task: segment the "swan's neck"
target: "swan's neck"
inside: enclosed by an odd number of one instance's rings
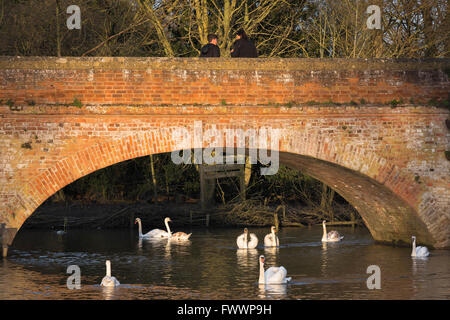
[[[412,254],[411,254],[412,256],[416,256],[416,240],[414,237],[413,241],[412,250]]]
[[[273,246],[277,246],[277,240],[275,232],[272,230],[272,242]]]
[[[245,233],[244,241],[245,245],[245,248],[248,248],[248,241],[249,243],[248,237],[248,233]]]
[[[323,224],[323,239],[326,240],[327,238],[326,224]]]
[[[106,263],[106,276],[111,277],[111,267],[110,263]]]
[[[265,276],[264,267],[264,263],[261,263],[260,261],[260,267],[259,282],[260,284],[264,284],[265,282]]]
[[[169,237],[172,235],[171,232],[168,221],[165,221],[165,223],[166,229],[169,235]]]
[[[138,220],[138,227],[139,237],[142,237],[143,233],[142,235],[142,227],[141,222],[142,221]]]

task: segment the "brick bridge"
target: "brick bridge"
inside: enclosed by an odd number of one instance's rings
[[[101,58],[0,57],[0,219],[3,246],[10,245],[18,229],[40,204],[64,186],[94,171],[128,159],[180,149],[172,134],[175,127],[193,128],[195,121],[201,120],[203,128],[259,129],[265,127],[280,129],[280,163],[302,171],[331,186],[357,209],[375,240],[394,243],[409,243],[413,233],[420,243],[438,248],[450,247],[450,163],[446,156],[449,149],[448,109],[429,105],[429,100],[448,100],[450,59],[416,60],[264,59],[229,59]],[[385,104],[394,100],[403,100],[403,105]],[[194,141],[187,141],[183,148],[194,148]]]

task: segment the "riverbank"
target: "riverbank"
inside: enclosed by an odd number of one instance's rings
[[[219,227],[250,226],[267,226],[276,224],[277,219],[280,226],[291,226],[300,227],[318,224],[324,217],[310,208],[303,207],[281,206],[276,207],[266,206],[254,200],[248,200],[243,202],[221,205],[202,211],[199,202],[187,203],[165,202],[151,203],[144,201],[119,201],[97,202],[76,201],[70,202],[48,202],[41,205],[25,223],[22,228],[27,229],[63,229],[65,223],[67,229],[85,228],[90,229],[133,228],[135,218],[140,218],[145,226],[162,227],[162,221],[164,217],[171,217],[173,226],[204,226],[208,225]],[[351,206],[336,206],[334,213],[334,217],[343,216],[347,212],[352,211],[355,223],[362,226],[362,222]],[[341,218],[334,224],[343,225],[348,225],[352,223]]]

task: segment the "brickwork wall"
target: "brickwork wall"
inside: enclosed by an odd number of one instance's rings
[[[361,99],[373,103],[385,103],[395,100],[400,100],[427,103],[433,99],[448,99],[450,84],[448,77],[450,66],[450,59],[404,60],[292,59],[242,59],[156,58],[32,58],[0,57],[0,97],[5,103],[8,99],[18,105],[33,101],[37,104],[72,104],[76,98],[84,104],[119,105],[174,105],[207,104],[218,105],[225,103],[236,105],[260,105],[316,102],[359,103]]]
[[[6,58],[0,58],[0,92],[3,103],[0,108],[0,223],[6,223],[8,228],[19,228],[41,203],[64,186],[93,171],[132,158],[179,149],[172,133],[176,126],[192,130],[195,121],[202,121],[204,131],[210,127],[251,129],[277,128],[281,131],[280,158],[282,163],[303,171],[333,187],[358,209],[376,241],[409,242],[413,233],[421,243],[440,248],[450,246],[450,162],[446,159],[445,150],[450,150],[450,133],[444,122],[449,118],[449,110],[427,106],[405,106],[394,108],[384,105],[335,106],[313,105],[253,105],[273,99],[277,104],[292,99],[290,94],[308,83],[317,72],[335,73],[316,61],[306,65],[300,60],[255,62],[258,70],[252,71],[250,62],[245,58],[240,66],[235,60],[213,70],[198,72],[197,67],[205,68],[212,62],[199,60],[175,59],[171,68],[170,59],[137,59],[134,66],[124,58],[50,60],[52,66],[62,64],[61,70],[51,69],[43,58],[39,69],[37,63],[41,58],[13,58],[11,64],[5,65]],[[418,92],[414,97],[431,97],[433,91],[441,97],[448,93],[448,76],[440,71],[414,71],[416,75],[433,75],[427,84],[415,79],[411,80]],[[214,98],[208,94],[198,94],[194,100],[186,87],[209,90],[215,86],[221,94]],[[225,85],[224,74],[242,82],[247,89],[235,96],[234,84]],[[114,80],[131,86],[109,100],[104,100],[106,91],[118,90]],[[60,104],[70,102],[75,91],[83,103],[81,108]],[[348,81],[342,75],[356,72],[336,65],[339,81]],[[287,74],[302,75],[308,78],[286,78],[284,85],[271,87]],[[353,80],[354,90],[361,90],[367,80]],[[134,106],[134,99],[142,94],[145,106]],[[141,93],[140,86],[152,87],[154,81],[154,93]],[[309,99],[318,101],[321,97],[305,89]],[[397,90],[408,96],[410,83]],[[156,81],[154,70],[167,68]],[[92,87],[105,87],[98,92],[84,87],[89,82]],[[36,105],[30,106],[21,102],[32,98]],[[137,74],[141,74],[144,79],[133,86]],[[238,105],[221,105],[220,98],[229,103],[235,101]],[[438,62],[423,63],[426,70]],[[251,91],[247,86],[260,77]],[[414,63],[411,67],[406,61],[404,67],[420,69]],[[5,99],[11,99],[15,105],[5,105]],[[191,141],[182,148],[194,147]],[[381,68],[378,60],[372,67]],[[162,100],[153,100],[157,93]],[[321,90],[336,90],[324,86]],[[75,89],[71,83],[80,83]],[[172,105],[161,106],[162,101]],[[323,85],[318,82],[311,88]],[[371,74],[381,74],[373,69]],[[180,69],[186,63],[185,72]],[[110,80],[113,84],[101,84]],[[180,81],[182,90],[176,86]]]

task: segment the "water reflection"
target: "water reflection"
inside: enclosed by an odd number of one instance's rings
[[[321,259],[321,271],[322,275],[326,275],[326,273],[328,262],[328,243],[326,242],[322,242]]]
[[[118,288],[114,287],[107,287],[103,286],[101,287],[102,289],[103,299],[106,300],[112,300],[114,298],[114,294],[116,290],[120,290]]]
[[[264,250],[264,252],[266,256],[266,258],[270,256],[276,256],[279,252],[280,248],[278,247],[265,247]]]
[[[437,250],[427,259],[411,259],[409,249],[375,244],[366,230],[357,228],[351,232],[345,229],[346,241],[339,244],[319,242],[322,230],[314,227],[309,229],[283,228],[279,234],[283,245],[279,248],[235,249],[235,236],[243,232],[239,229],[225,229],[195,230],[195,237],[186,241],[174,241],[166,239],[139,239],[137,233],[129,230],[72,230],[59,240],[53,231],[20,230],[15,240],[7,260],[0,260],[0,299],[256,299],[372,299],[450,299],[450,251]],[[294,281],[288,285],[256,285],[258,278],[258,257],[261,253],[265,255],[267,268],[274,266],[284,266]],[[98,286],[105,272],[104,265],[105,260],[111,260],[114,276],[122,283],[126,284],[112,290]],[[382,290],[367,290],[367,265],[380,265],[382,273]],[[67,277],[67,267],[73,263],[81,267],[82,281],[80,290],[69,290],[66,285]],[[254,229],[258,237],[264,236],[266,230]]]
[[[242,248],[236,250],[237,262],[240,267],[245,268],[252,268],[258,265],[258,250],[256,249],[242,249]]]
[[[285,284],[260,284],[258,285],[259,289],[259,297],[263,299],[268,298],[273,298],[271,297],[277,298],[281,298],[287,294],[287,285]]]
[[[165,251],[165,255],[164,255],[167,260],[170,260],[171,258],[171,242],[168,238],[168,240],[166,240]]]
[[[426,269],[426,265],[428,261],[428,257],[413,257],[415,258],[411,258],[412,262],[412,271],[414,276],[418,274],[419,273],[423,273]]]

